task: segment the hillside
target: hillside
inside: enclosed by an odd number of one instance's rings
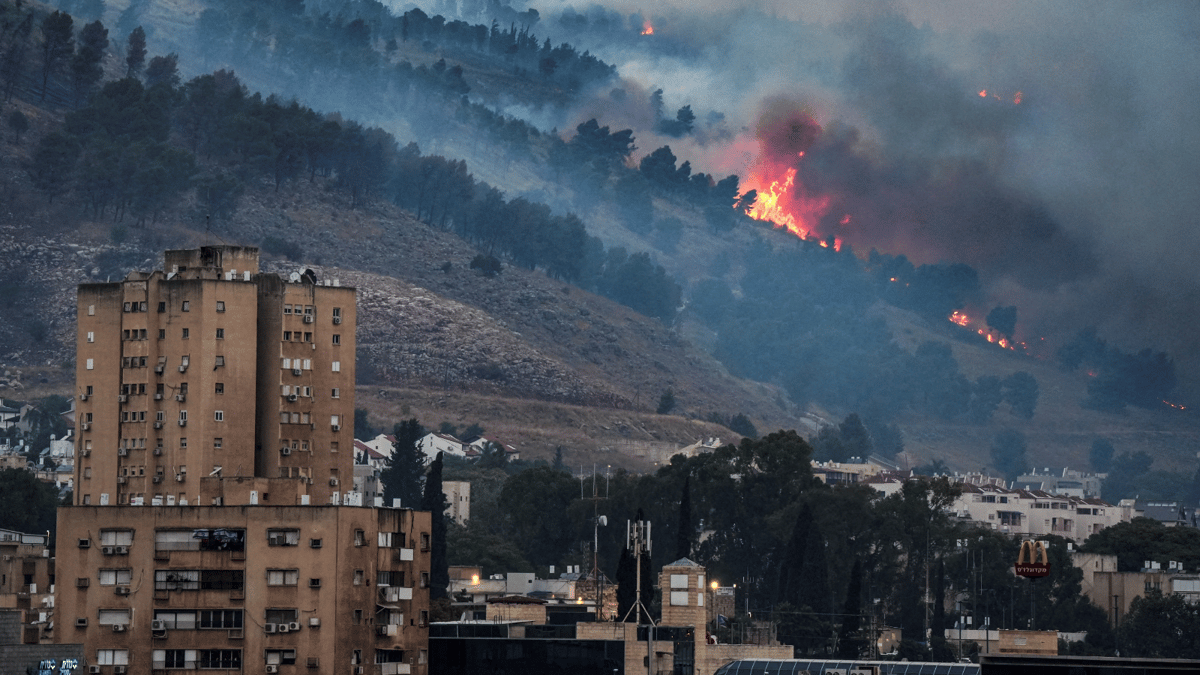
[[[229,216],[208,221],[192,183],[150,217],[95,213],[81,187],[48,198],[31,184],[29,167],[39,142],[63,125],[68,109],[42,104],[28,90],[4,109],[22,111],[31,128],[6,138],[0,170],[4,188],[0,212],[1,366],[22,370],[20,396],[70,391],[74,285],[157,266],[162,249],[223,242],[264,246],[264,269],[286,271],[307,267],[360,289],[359,400],[380,428],[412,414],[428,425],[478,423],[534,458],[548,458],[557,446],[568,448],[568,460],[649,468],[671,450],[704,438],[737,436],[714,421],[745,413],[760,431],[795,427],[807,434],[885,399],[914,371],[910,363],[922,344],[948,344],[955,372],[970,385],[984,377],[1029,372],[1041,386],[1036,414],[1027,421],[1001,407],[983,424],[932,413],[911,390],[882,412],[903,431],[906,465],[942,460],[953,470],[977,470],[989,464],[989,447],[998,431],[1013,428],[1026,435],[1030,464],[1088,466],[1088,447],[1099,437],[1111,439],[1119,452],[1148,452],[1159,470],[1190,476],[1200,444],[1200,426],[1191,411],[1134,408],[1105,414],[1082,408],[1089,376],[971,339],[935,313],[898,309],[902,302],[875,287],[862,262],[741,217],[720,228],[707,221],[704,209],[676,188],[643,188],[648,217],[630,222],[621,185],[630,177],[642,180],[627,154],[599,170],[599,161],[552,181],[544,165],[556,149],[581,152],[556,137],[490,116],[458,100],[444,108],[485,121],[446,120],[422,146],[451,154],[468,146],[486,162],[466,168],[529,200],[547,202],[555,215],[580,202],[588,233],[607,247],[650,253],[685,289],[683,308],[665,324],[547,273],[538,261],[512,264],[522,251],[458,235],[454,217],[487,219],[485,185],[471,183],[479,215],[460,208],[438,228],[430,205],[421,219],[395,205],[409,186],[367,181],[362,194],[338,173],[355,167],[315,159],[283,181],[271,181],[263,158],[213,132],[203,143],[177,124],[169,140],[176,147],[211,145],[197,155],[199,179],[235,173],[244,192]],[[518,76],[498,61],[447,54],[447,63],[462,65],[473,90],[492,100],[519,95]],[[205,2],[157,3],[149,16],[166,45],[187,45],[183,29]],[[418,167],[446,165],[441,157],[414,158],[405,147],[380,160],[410,163],[388,175],[395,182],[419,181]],[[476,136],[483,122],[530,135],[514,146]],[[497,255],[506,262],[497,277],[470,268],[480,253]],[[703,316],[717,286],[728,298],[721,321]],[[671,415],[654,415],[660,395],[670,388],[679,404]],[[391,59],[441,56],[405,42]],[[848,393],[830,383],[848,373],[856,388]],[[109,81],[121,75],[115,55],[105,63]],[[546,84],[532,96],[552,101],[559,93]],[[374,112],[379,119],[399,110],[393,101]],[[322,119],[354,127],[340,115]],[[386,128],[409,127],[397,116]],[[272,83],[280,70],[256,80]]]

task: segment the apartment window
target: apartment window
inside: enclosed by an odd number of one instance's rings
[[[298,546],[299,538],[299,529],[268,529],[267,534],[269,546]]]
[[[292,305],[290,304],[285,304],[283,307],[283,313],[286,315],[290,315],[293,313],[292,310]]]
[[[91,477],[91,467],[89,466],[84,468],[84,473],[83,477],[86,479],[90,479]]]
[[[93,390],[93,386],[91,385],[87,385],[85,391],[86,395],[90,397],[94,393]]]
[[[160,422],[164,421],[164,411],[158,410],[160,411],[156,411],[156,421]]]
[[[123,529],[119,530],[115,529],[104,529],[100,531],[100,542],[101,546],[132,546],[134,531]]]
[[[196,654],[195,650],[173,649],[167,649],[165,650],[153,650],[152,654],[153,666],[154,669],[195,669],[195,658]],[[189,650],[191,652],[192,660],[187,658]]]
[[[430,584],[430,574],[426,571],[422,571],[420,574],[420,588],[428,588]]]
[[[123,305],[123,310],[126,314],[127,313],[131,311],[131,303],[129,302],[124,302]]]
[[[265,612],[265,623],[287,624],[298,621],[299,615],[298,610],[294,608],[268,608]]]
[[[355,625],[361,625],[363,618],[363,610],[359,609],[355,609],[353,615],[352,623]],[[358,654],[358,650],[355,650],[355,660],[353,662],[357,663]]]
[[[178,418],[181,423],[186,423],[187,419],[187,411],[182,409],[179,413],[179,418]]]
[[[225,365],[225,357],[222,355],[217,355],[215,358],[215,368],[224,367]]]
[[[155,610],[153,616],[154,620],[163,622],[165,626],[168,630],[193,630],[196,626],[196,612],[192,610]],[[159,660],[156,656],[155,661]]]
[[[340,361],[335,361],[333,362],[332,363],[332,372],[340,372]]]
[[[340,389],[338,388],[333,388],[331,391],[331,397],[336,399],[341,397],[340,396]]]
[[[95,305],[89,305],[88,308],[88,315],[91,316],[95,314]]]
[[[294,664],[296,661],[296,649],[267,649],[265,652],[265,663],[268,665],[283,665]]]
[[[86,370],[90,370],[94,369],[94,360],[90,358],[86,360]]]
[[[98,579],[101,586],[123,585],[130,585],[132,576],[130,568],[119,568],[117,569],[100,569]]]
[[[232,670],[241,669],[242,665],[242,654],[241,650],[224,649],[200,649],[198,655],[198,664],[200,669],[221,669]]]
[[[359,569],[353,571],[353,585],[358,586],[363,585],[364,581],[364,570]]]
[[[166,313],[166,301],[161,301],[157,303],[157,313]]]
[[[129,665],[128,650],[124,649],[99,649],[96,653],[96,665],[107,666],[112,666],[116,665],[125,666]]]
[[[190,333],[190,329],[188,328],[182,328],[182,339],[189,339]]]
[[[365,534],[364,530],[356,529],[354,533],[354,546],[366,546]]]
[[[214,450],[218,450],[222,449],[223,445],[223,438],[213,438],[213,446]]]
[[[312,366],[311,365],[311,360],[309,359],[304,359],[303,362],[303,366],[302,366],[304,370],[311,370]]]
[[[310,315],[310,316],[314,314],[314,306],[309,305],[305,305],[304,308],[304,314],[306,315]]]
[[[224,339],[225,335],[225,331],[224,328],[217,328],[216,331],[216,339]]]
[[[215,394],[223,395],[224,391],[224,384],[221,382],[217,382],[215,385]]]
[[[199,627],[202,629],[235,629],[243,627],[243,612],[240,610],[199,610]]]
[[[422,551],[430,551],[430,533],[420,533],[420,546]]]
[[[330,451],[334,453],[338,452],[339,448],[339,445],[337,441],[332,441],[334,442],[330,442]]]
[[[224,420],[224,413],[220,410],[216,410],[214,413],[214,421],[220,422]]]
[[[183,301],[182,304],[182,311],[187,312],[191,311],[190,310],[190,301]]]
[[[219,312],[224,312],[225,310],[225,302],[223,301],[217,301],[216,304],[216,311]]]
[[[284,331],[283,336],[283,340],[286,341],[291,341],[292,337],[292,331]]]
[[[340,307],[336,307],[332,309],[332,316],[336,319],[340,319],[342,315]]]
[[[298,570],[294,569],[267,569],[267,582],[268,586],[296,586],[298,583]]]
[[[93,413],[89,412],[87,412],[84,416],[84,421],[88,423],[92,423],[93,421]]]
[[[94,332],[88,332],[87,335],[87,342],[89,343],[93,343],[94,341]]]
[[[282,367],[285,371],[292,368],[291,359],[289,358],[282,358]]]
[[[307,343],[311,343],[313,340],[312,333],[310,332],[305,332],[304,334],[303,341]]]
[[[100,625],[128,625],[130,622],[130,609],[100,609],[98,613],[98,619],[97,623]]]

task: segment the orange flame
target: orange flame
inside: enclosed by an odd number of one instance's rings
[[[746,186],[757,191],[756,201],[746,213],[754,219],[770,222],[777,228],[785,228],[802,239],[809,239],[821,217],[827,212],[831,201],[829,196],[808,197],[802,186],[796,186],[796,169],[790,167],[785,170],[782,180],[769,178],[764,170],[752,172]],[[842,240],[836,238],[833,248],[840,251]]]
[[[979,96],[985,99],[988,95],[988,93],[986,89],[979,91]]]
[[[648,19],[644,23],[641,35],[654,35],[654,29],[652,25]]]
[[[971,330],[985,339],[988,343],[995,344],[1002,348],[1014,351],[1026,352],[1027,348],[1026,343],[1012,340],[993,331],[989,328],[972,326],[972,318],[963,311],[955,310],[946,318],[951,322],[961,327]]]
[[[959,311],[954,311],[949,318],[950,321],[960,326],[966,327],[970,322],[969,316]]]
[[[1017,91],[1014,97],[1014,101],[1013,101],[1015,105],[1020,105],[1023,100],[1023,92]]]

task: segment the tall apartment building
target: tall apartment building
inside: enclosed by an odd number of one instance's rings
[[[131,272],[122,282],[80,285],[78,301],[76,486],[73,506],[60,509],[58,531],[57,642],[82,642],[91,673],[142,673],[200,668],[235,672],[393,674],[426,671],[430,514],[366,504],[352,493],[356,291],[298,272],[287,277],[258,273],[258,249],[223,246],[165,252],[165,271]]]

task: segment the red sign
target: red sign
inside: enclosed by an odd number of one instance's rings
[[[1048,564],[1030,563],[1017,563],[1015,566],[1015,572],[1018,576],[1029,577],[1044,577],[1048,575],[1050,569]]]

